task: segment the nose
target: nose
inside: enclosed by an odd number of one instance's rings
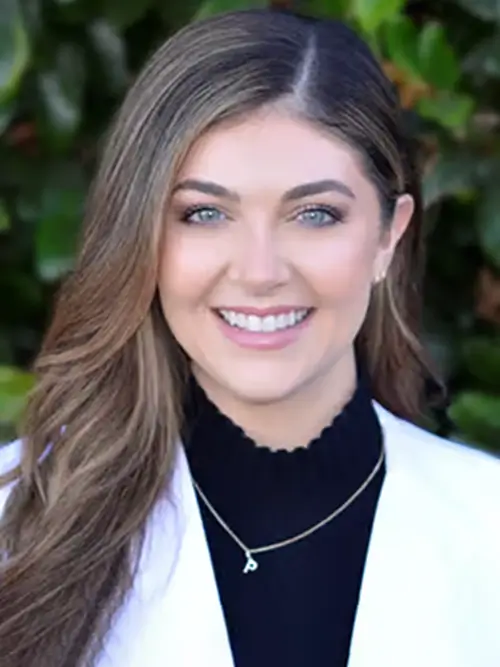
[[[229,278],[247,290],[257,295],[272,293],[290,280],[290,265],[276,231],[268,228],[264,229],[253,228],[239,235],[235,243],[229,274]]]

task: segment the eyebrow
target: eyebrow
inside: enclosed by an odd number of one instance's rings
[[[344,183],[335,179],[326,179],[305,183],[295,186],[284,193],[282,197],[282,202],[287,202],[327,192],[336,192],[345,195],[351,199],[355,199],[354,192]],[[219,184],[209,181],[194,179],[186,179],[175,186],[173,190],[173,194],[182,190],[192,190],[217,197],[231,200],[236,202],[240,202],[240,196],[235,192],[230,190]]]

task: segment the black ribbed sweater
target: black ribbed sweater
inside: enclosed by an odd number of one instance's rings
[[[199,497],[199,502],[236,667],[346,667],[363,571],[374,514],[385,472],[383,466],[369,486],[346,511],[314,534],[292,545],[256,556],[260,567],[247,575],[242,572],[246,560],[241,550],[215,520]],[[380,455],[382,435],[366,379],[360,377],[356,392],[341,414],[307,447],[290,451],[273,451],[256,445],[211,403],[195,382],[191,383],[184,440],[192,475],[212,504],[236,534],[251,547],[266,545],[300,533],[328,515],[354,492],[368,476]]]

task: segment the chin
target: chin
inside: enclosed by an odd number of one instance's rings
[[[247,372],[241,371],[235,376],[224,378],[220,378],[219,383],[225,387],[238,401],[255,404],[270,404],[280,402],[299,392],[306,383],[300,376],[295,375],[287,377],[286,373],[276,373],[270,374],[260,373],[256,373],[254,368]]]

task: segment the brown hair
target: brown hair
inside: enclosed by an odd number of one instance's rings
[[[418,339],[422,242],[421,206],[418,186],[394,91],[365,45],[341,23],[302,18],[287,12],[251,11],[223,15],[185,27],[156,52],[132,87],[115,119],[89,199],[75,269],[63,286],[35,368],[39,380],[28,407],[23,433],[22,459],[0,530],[0,643],[3,667],[75,667],[94,663],[117,609],[123,605],[132,581],[149,514],[168,484],[180,426],[184,360],[161,315],[156,292],[158,259],[162,241],[162,223],[174,177],[194,140],[215,123],[282,101],[302,116],[355,146],[378,190],[387,225],[398,193],[410,192],[417,204],[413,221],[397,249],[387,280],[377,288],[357,344],[372,374],[375,397],[394,412],[411,420],[418,419],[424,381],[430,372]]]

